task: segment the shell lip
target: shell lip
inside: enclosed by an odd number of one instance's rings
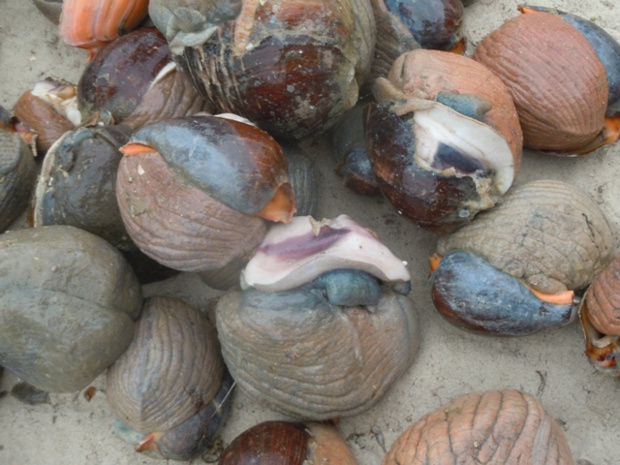
[[[597,331],[589,321],[588,312],[587,299],[584,298],[579,309],[579,316],[586,344],[585,354],[591,365],[604,374],[617,377],[620,376],[620,368],[617,362],[619,351],[620,336],[606,335]]]
[[[313,281],[326,272],[338,269],[352,269],[364,271],[380,280],[393,286],[401,293],[409,293],[411,277],[404,262],[395,257],[389,249],[379,241],[374,232],[361,226],[345,214],[332,219],[315,220],[312,216],[295,216],[288,225],[280,224],[272,226],[262,243],[241,274],[240,281],[242,289],[255,288],[262,291],[279,292],[298,288]]]

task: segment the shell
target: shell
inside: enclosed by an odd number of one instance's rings
[[[69,392],[81,390],[121,355],[133,337],[133,320],[138,317],[142,301],[140,286],[130,267],[119,252],[101,238],[71,226],[50,226],[9,232],[0,237],[0,364],[24,380],[43,390],[54,392]]]
[[[334,219],[318,221],[311,217],[294,217],[290,224],[273,226],[242,273],[241,278],[242,288],[252,287],[266,291],[284,291],[296,288],[314,280],[327,271],[340,268],[362,270],[384,281],[396,283],[402,286],[409,284],[410,275],[403,262],[393,255],[391,251],[379,241],[375,233],[361,226],[346,215],[341,215]]]
[[[370,311],[363,306],[341,307],[329,303],[319,292],[306,289],[275,293],[269,293],[250,289],[243,292],[231,290],[221,298],[217,305],[217,325],[224,359],[239,387],[252,397],[290,416],[315,420],[320,420],[355,415],[369,409],[380,399],[391,384],[402,375],[412,362],[419,344],[417,316],[409,299],[404,296],[384,289],[380,302]]]
[[[132,31],[146,16],[148,12],[148,0],[64,0],[59,27],[59,33],[63,40],[69,45],[85,48],[99,48],[118,37],[124,32]]]
[[[269,421],[255,425],[241,433],[224,451],[218,465],[274,465],[278,464],[297,465],[311,464],[336,465],[356,465],[357,462],[350,448],[334,426],[328,424],[312,423],[305,424],[280,421]]]
[[[482,40],[476,48],[473,58],[486,66],[500,78],[510,90],[517,108],[524,136],[524,144],[529,147],[547,151],[571,153],[579,151],[595,141],[602,133],[608,97],[608,89],[605,70],[592,47],[579,31],[556,15],[541,12],[534,14],[525,14],[510,20]]]
[[[32,150],[15,129],[15,121],[10,121],[10,116],[4,108],[0,107],[0,233],[8,228],[11,223],[17,219],[27,206],[36,180],[37,172]]]
[[[145,301],[141,316],[137,323],[135,335],[127,350],[110,368],[107,375],[106,390],[108,401],[113,412],[126,426],[145,436],[139,446],[140,451],[149,451],[164,458],[188,460],[211,441],[223,421],[223,400],[220,391],[223,385],[224,366],[214,328],[201,313],[181,300],[155,295]],[[168,434],[174,435],[177,440],[171,440]]]
[[[620,376],[620,369],[617,363],[619,353],[620,329],[620,295],[619,291],[620,277],[620,256],[618,256],[602,271],[592,283],[585,294],[580,311],[581,321],[586,340],[586,355],[593,366],[603,373],[615,376]]]
[[[608,86],[608,98],[606,115],[612,117],[620,115],[620,44],[607,32],[602,28],[593,22],[579,16],[559,10],[537,6],[527,5],[520,8],[520,11],[529,10],[541,11],[551,13],[558,15],[565,21],[579,30],[594,49],[599,59],[605,68]]]
[[[410,290],[409,274],[404,265],[369,231],[343,215],[335,219],[318,222],[309,217],[295,217],[289,225],[272,227],[261,246],[242,274],[243,292],[230,290],[217,302],[216,319],[224,359],[238,385],[250,395],[289,415],[316,420],[354,415],[368,409],[378,401],[394,380],[400,377],[413,361],[419,342],[417,317],[411,301],[405,296]]]
[[[151,16],[158,28],[166,34],[172,49],[183,68],[188,70],[203,96],[220,112],[236,113],[247,118],[276,137],[298,139],[327,130],[357,101],[360,86],[368,75],[375,43],[375,28],[369,0],[334,0],[310,3],[300,0],[281,2],[266,2],[259,0],[246,0],[234,3],[223,11],[218,5],[208,8],[193,5],[183,11],[187,18],[184,23],[174,15],[179,1],[155,1],[150,5]]]
[[[522,138],[515,107],[508,91],[501,81],[483,66],[468,58],[451,53],[419,49],[401,55],[395,62],[387,78],[378,78],[372,90],[378,103],[367,106],[365,118],[366,143],[373,169],[380,182],[381,190],[400,212],[420,226],[439,233],[451,231],[468,222],[481,210],[492,207],[510,187],[520,165]]]
[[[44,160],[35,192],[33,207],[33,223],[35,227],[45,225],[64,224],[81,228],[101,237],[119,249],[130,263],[142,283],[159,280],[174,275],[175,271],[158,264],[142,253],[129,237],[121,217],[116,197],[116,175],[122,156],[118,149],[129,140],[132,131],[130,127],[125,125],[83,127],[65,134],[49,151]]]
[[[78,102],[85,119],[100,119],[106,122],[110,121],[127,124],[137,129],[147,124],[172,118],[195,114],[201,111],[212,112],[212,109],[196,91],[186,74],[178,70],[172,59],[165,37],[154,28],[144,28],[121,37],[99,52],[84,70],[78,84]]]
[[[71,130],[81,123],[81,114],[77,108],[76,87],[70,84],[58,82],[49,78],[34,85],[32,89],[25,92],[20,96],[14,107],[15,116],[37,134],[36,144],[38,153],[45,154],[53,144],[57,140],[66,132]]]
[[[301,216],[313,216],[315,215],[319,199],[319,193],[317,176],[313,161],[306,151],[300,148],[297,144],[285,142],[281,144],[287,160],[289,177],[294,193],[296,208],[295,214]]]
[[[436,465],[486,463],[500,464],[519,463],[531,465],[573,465],[574,463],[564,432],[560,426],[544,409],[543,405],[532,395],[517,390],[503,390],[468,394],[457,398],[416,421],[397,439],[383,460],[381,465],[412,465],[422,463],[432,463]]]
[[[476,253],[486,259],[493,266],[522,280],[533,289],[551,294],[567,290],[583,290],[607,266],[614,256],[613,236],[606,218],[596,203],[584,192],[564,182],[553,180],[537,180],[514,189],[508,194],[501,205],[481,215],[474,221],[451,235],[438,239],[437,252],[443,256],[452,251],[464,251]]]
[[[482,258],[469,252],[452,252],[443,258],[431,277],[431,293],[435,307],[450,323],[471,331],[498,336],[522,336],[531,334],[548,328],[562,326],[574,321],[577,314],[577,307],[572,301],[566,304],[552,304],[541,300],[522,282],[510,275],[495,268]]]
[[[251,125],[228,119],[206,116],[197,116],[176,119],[147,126],[136,132],[124,150],[128,152],[132,144],[144,152],[124,157],[120,163],[117,180],[117,197],[122,217],[129,234],[142,251],[164,265],[183,271],[201,271],[217,269],[237,260],[245,261],[263,239],[267,229],[266,222],[259,215],[288,222],[294,210],[294,200],[287,172],[287,165],[281,147],[267,134]]]

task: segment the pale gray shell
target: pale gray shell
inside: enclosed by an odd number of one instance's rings
[[[142,299],[140,286],[133,272],[118,250],[97,236],[70,226],[51,226],[9,232],[0,237],[0,364],[34,386],[50,392],[70,392],[82,389],[120,356],[130,342],[133,335],[133,320],[139,315]]]
[[[319,293],[306,289],[300,289],[288,292],[268,293],[251,289],[244,292],[228,291],[217,304],[217,326],[225,362],[238,385],[251,396],[265,402],[275,409],[296,417],[318,420],[354,415],[368,409],[378,401],[392,383],[402,375],[412,362],[419,344],[419,329],[412,302],[406,297],[385,289],[378,305],[371,310],[363,307],[341,307],[329,304]]]
[[[477,253],[501,270],[523,280],[533,288],[549,293],[583,289],[609,264],[614,254],[613,236],[606,218],[595,202],[584,192],[564,182],[553,180],[538,180],[518,187],[509,192],[502,204],[478,216],[476,220],[447,237],[440,238],[437,249],[442,256],[452,251],[459,250]]]
[[[181,300],[162,296],[155,296],[146,300],[141,317],[138,321],[134,338],[127,350],[108,371],[106,392],[111,408],[118,418],[133,429],[142,433],[168,430],[184,422],[215,397],[221,385],[224,367],[216,335],[213,327],[201,313]]]

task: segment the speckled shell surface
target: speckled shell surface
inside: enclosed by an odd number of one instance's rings
[[[502,204],[478,216],[476,220],[452,234],[439,239],[437,249],[441,256],[451,251],[461,250],[477,253],[501,270],[523,280],[532,287],[544,292],[553,293],[567,289],[574,290],[584,289],[609,263],[614,255],[614,241],[608,222],[597,204],[582,191],[564,182],[553,180],[538,180],[515,188],[506,196]]]

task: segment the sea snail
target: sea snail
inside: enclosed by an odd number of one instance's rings
[[[352,415],[366,410],[376,403],[387,389],[412,363],[419,343],[417,318],[412,302],[404,295],[409,292],[410,276],[403,263],[381,244],[373,232],[361,226],[344,214],[334,219],[317,221],[310,217],[295,217],[289,225],[274,225],[242,273],[242,291],[230,290],[217,303],[217,326],[225,361],[238,385],[251,396],[286,414],[301,418],[319,420]]]
[[[286,159],[279,144],[265,132],[246,122],[229,118],[202,115],[174,119],[148,125],[137,131],[121,150],[125,155],[119,165],[116,192],[121,214],[128,232],[135,243],[142,251],[163,265],[182,271],[207,271],[220,269],[237,262],[242,266],[267,233],[267,220],[289,222],[295,210],[295,201],[288,175]]]
[[[368,105],[365,118],[366,143],[373,169],[378,179],[381,190],[398,211],[422,227],[440,233],[450,232],[468,222],[480,211],[491,208],[510,188],[520,165],[522,145],[522,136],[515,107],[506,86],[485,67],[467,57],[440,51],[418,49],[401,55],[394,63],[388,77],[375,80],[373,93],[377,102]]]
[[[451,235],[440,238],[437,247],[439,257],[443,257],[436,267],[431,279],[433,301],[438,311],[452,323],[475,331],[497,335],[526,335],[550,326],[566,324],[576,317],[578,296],[609,263],[614,255],[613,237],[605,216],[593,200],[580,190],[560,181],[540,180],[517,187],[507,195],[502,204],[478,216],[474,221]]]

